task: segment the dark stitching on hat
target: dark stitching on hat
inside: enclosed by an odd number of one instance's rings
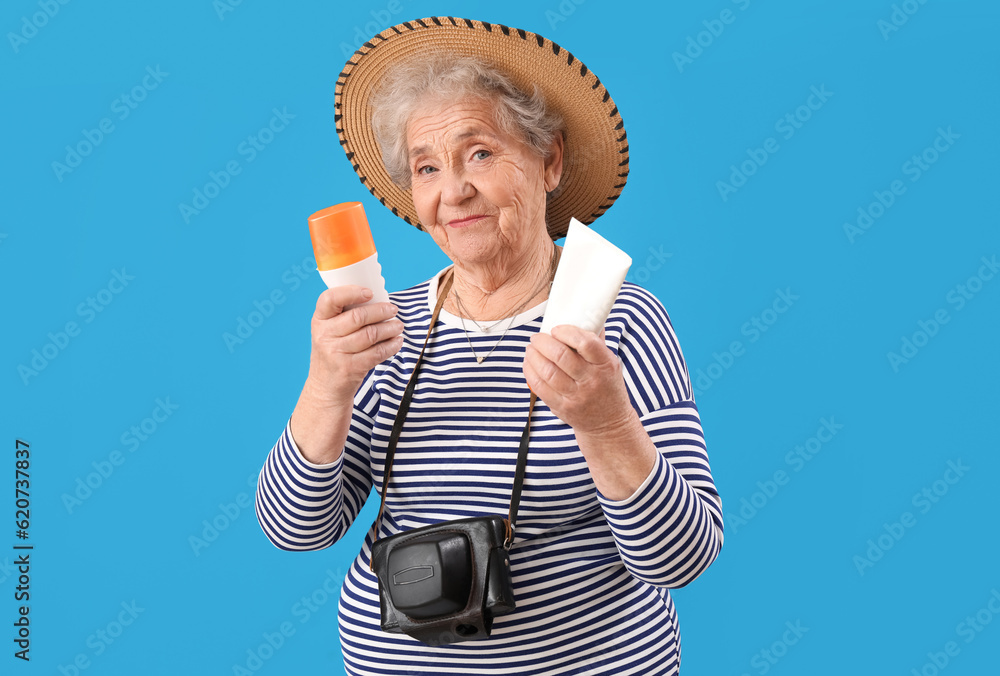
[[[623,161],[619,163],[619,167],[627,165],[629,163],[629,159],[627,156]]]
[[[605,89],[602,102],[606,103],[610,97],[610,96],[607,90]]]
[[[371,41],[368,41],[364,43],[363,46],[367,47],[370,49],[374,49],[374,46]]]
[[[442,24],[438,18],[439,17],[431,17],[431,20],[434,21],[435,24],[439,26],[442,26]]]
[[[623,121],[619,121],[619,122],[614,128],[615,130],[619,130],[622,129],[623,125]]]
[[[619,139],[618,137],[617,142],[621,142],[625,140],[627,135],[628,134],[624,133],[623,134]]]
[[[492,25],[489,23],[485,22],[481,22],[483,26],[487,31],[488,32],[492,33]]]
[[[610,113],[609,112],[609,117],[611,117],[615,116],[618,112],[617,106],[616,105]]]
[[[580,73],[581,77],[585,77],[588,71],[587,67],[581,62],[581,63]]]
[[[573,61],[574,61],[574,57],[571,53],[567,51],[567,65],[572,65]]]
[[[608,197],[607,199],[611,200],[612,202],[616,200],[620,197],[620,193]]]
[[[463,19],[463,20],[467,25],[470,29],[474,29],[475,27],[471,20],[467,19]]]
[[[349,72],[345,70],[340,73],[339,78],[345,78],[345,79],[349,76]]]
[[[517,29],[517,31],[519,35],[523,40],[527,40],[527,32],[523,29]]]
[[[393,213],[393,214],[398,216],[398,210],[396,207],[392,207],[391,209]]]
[[[624,178],[628,176],[628,172],[626,171],[627,172],[618,174],[618,177]]]
[[[552,50],[555,55],[559,55],[561,48],[557,43],[553,42],[552,43]]]
[[[420,19],[416,20],[416,22],[425,28],[429,28],[425,22],[424,24],[424,21]]]
[[[412,225],[412,223],[409,217],[404,215],[403,218],[405,222]]]
[[[410,30],[415,30],[412,25],[408,22],[403,22],[402,25],[406,27]]]
[[[374,196],[375,194],[374,187],[369,187],[369,192]]]
[[[510,31],[509,27],[502,24],[498,24],[505,36],[509,36],[510,35]]]
[[[345,146],[347,143],[346,139],[341,138],[340,141],[340,145]],[[339,131],[338,134],[340,133]]]
[[[394,26],[390,27],[398,34],[401,34],[401,32],[398,28],[398,27],[394,25]]]
[[[388,40],[388,38],[379,33],[372,39],[377,38],[378,38],[384,41]]]
[[[622,188],[627,184],[623,183],[613,186],[613,188],[617,189],[621,189]]]
[[[618,151],[619,153],[620,154],[627,153],[629,149],[629,146],[626,145],[623,149]]]
[[[380,197],[379,199],[382,205],[384,206],[386,201],[384,197]]]
[[[353,169],[357,172],[360,172],[360,168],[359,164],[354,164],[352,165]]]
[[[596,89],[601,83],[598,77],[597,79],[596,77],[595,82],[592,86],[592,89]]]
[[[541,35],[535,34],[535,36],[537,43],[539,47],[543,47],[544,45],[544,39]]]
[[[335,123],[340,121],[341,117],[342,119],[342,114],[336,114],[335,113],[334,118]]]
[[[365,176],[360,176],[360,180],[364,185],[367,181],[367,177]]]
[[[454,17],[448,16],[450,17],[447,17],[453,25],[457,27],[458,25],[455,20]]]
[[[352,160],[355,155],[355,152],[351,151],[352,152],[348,152],[346,156],[349,161]]]

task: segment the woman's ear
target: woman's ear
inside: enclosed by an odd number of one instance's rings
[[[562,172],[564,151],[564,141],[562,132],[558,131],[552,143],[549,147],[549,152],[544,164],[544,187],[546,192],[552,192],[559,184]]]

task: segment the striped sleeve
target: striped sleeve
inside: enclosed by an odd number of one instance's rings
[[[355,407],[344,451],[336,461],[326,464],[311,463],[303,457],[292,436],[289,419],[281,436],[268,455],[258,480],[255,504],[257,517],[263,531],[274,546],[284,550],[317,550],[330,546],[344,535],[363,506],[372,486],[369,458],[373,421],[358,404],[370,403],[372,394],[362,395],[363,387],[355,401]]]
[[[633,495],[621,501],[611,501],[598,492],[598,498],[625,565],[634,576],[652,585],[670,588],[682,587],[697,578],[718,557],[723,541],[722,505],[711,472],[698,409],[692,397],[688,371],[667,314],[657,299],[648,292],[632,284],[626,284],[619,299],[619,309],[608,319],[620,322],[621,336],[617,346],[628,388],[643,425],[659,452],[657,461],[644,482]]]

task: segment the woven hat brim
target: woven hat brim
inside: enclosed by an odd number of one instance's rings
[[[394,184],[383,164],[381,152],[371,126],[370,96],[390,68],[409,59],[441,52],[476,57],[506,74],[517,87],[530,94],[536,84],[549,105],[560,113],[566,126],[561,191],[547,201],[546,226],[553,240],[565,235],[571,216],[589,225],[612,206],[626,184],[629,168],[629,148],[622,118],[611,96],[598,77],[568,51],[541,35],[508,26],[452,17],[430,17],[393,26],[376,35],[353,54],[337,81],[335,93],[335,122],[339,141],[361,182],[380,202],[409,224],[420,226],[410,192]]]

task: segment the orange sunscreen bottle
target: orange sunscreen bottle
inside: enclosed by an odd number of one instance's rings
[[[370,228],[362,204],[358,202],[346,202],[317,211],[308,218],[309,228],[318,270],[323,280],[329,288],[352,284],[369,288],[373,293],[373,298],[368,303],[389,301]]]

